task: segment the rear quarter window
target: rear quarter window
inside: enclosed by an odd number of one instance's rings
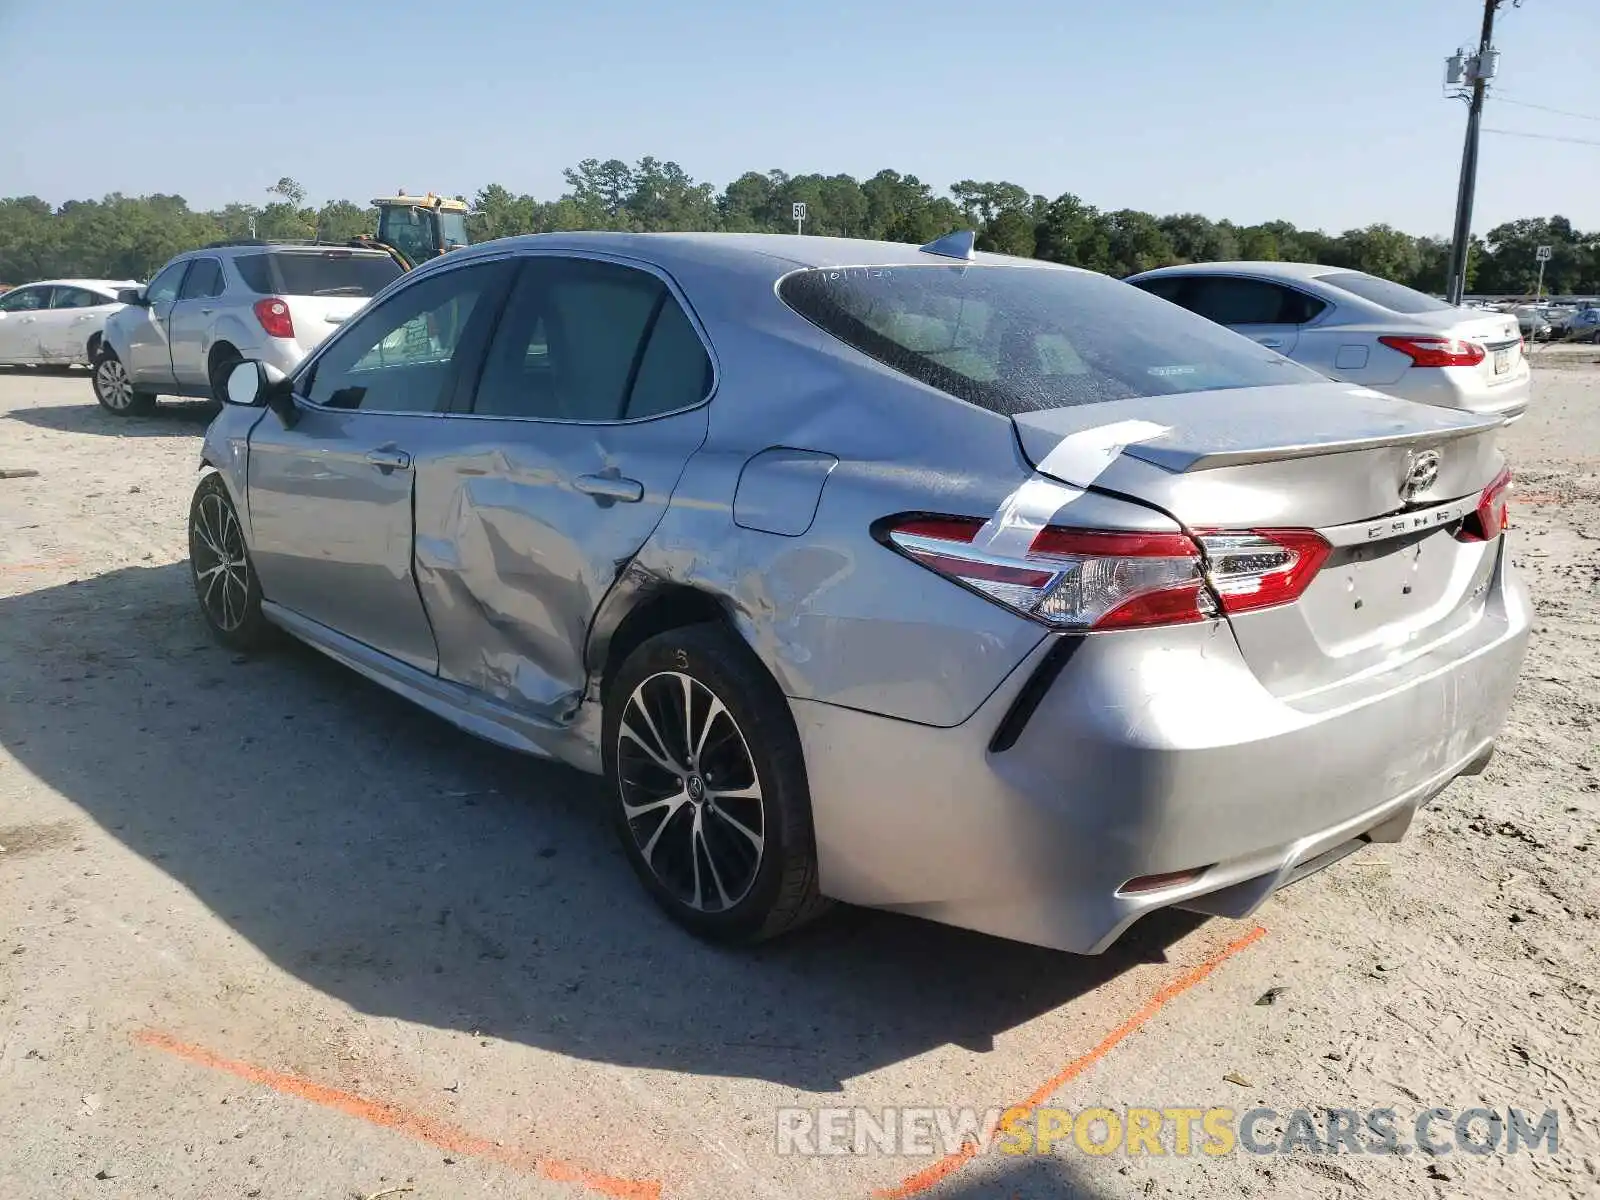
[[[1003,415],[1139,397],[1317,381],[1320,377],[1249,340],[1121,282],[1093,273],[1034,267],[989,266],[814,268],[795,272],[779,282],[779,297],[792,309],[840,341],[922,383]]]
[[[401,273],[399,266],[387,255],[360,253],[344,250],[282,251],[241,256],[235,259],[235,265],[246,286],[253,292],[263,295],[371,297]]]

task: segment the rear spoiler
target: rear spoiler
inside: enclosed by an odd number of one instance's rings
[[[1330,441],[1214,452],[1197,456],[1181,449],[1165,449],[1158,444],[1129,445],[1123,452],[1124,456],[1136,458],[1175,473],[1183,473],[1271,461],[1321,456],[1427,442],[1433,444],[1476,435],[1498,427],[1504,423],[1500,416],[1486,416],[1475,422],[1451,428],[1354,438],[1340,441]]]

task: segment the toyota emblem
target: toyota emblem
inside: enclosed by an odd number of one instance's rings
[[[1407,455],[1406,470],[1399,489],[1400,499],[1408,502],[1432,487],[1439,477],[1440,455],[1435,449]]]

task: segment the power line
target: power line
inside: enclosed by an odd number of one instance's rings
[[[1501,94],[1491,93],[1489,98],[1497,102],[1574,118],[1600,122],[1600,115],[1586,114],[1530,102],[1511,99]]]
[[[1481,132],[1531,139],[1552,141],[1583,145],[1600,146],[1600,140],[1569,137],[1484,127]]]

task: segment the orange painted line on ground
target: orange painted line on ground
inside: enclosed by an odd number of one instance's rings
[[[657,1181],[629,1179],[602,1174],[572,1163],[505,1146],[429,1116],[318,1083],[301,1077],[231,1060],[158,1031],[142,1030],[132,1036],[137,1043],[172,1055],[194,1064],[221,1071],[273,1090],[400,1133],[452,1153],[475,1157],[552,1180],[575,1184],[617,1200],[659,1200],[662,1185]]]
[[[1157,991],[1140,1009],[1110,1032],[1091,1050],[1067,1063],[1060,1071],[1033,1090],[1026,1099],[1011,1106],[1009,1111],[1024,1110],[1030,1114],[1066,1084],[1106,1057],[1116,1046],[1155,1017],[1168,1002],[1202,982],[1220,965],[1264,936],[1268,930],[1260,926],[1229,944]],[[929,1190],[977,1156],[981,1150],[977,1142],[969,1141],[960,1149],[891,1187],[874,1191],[874,1195],[882,1200],[904,1200]]]

